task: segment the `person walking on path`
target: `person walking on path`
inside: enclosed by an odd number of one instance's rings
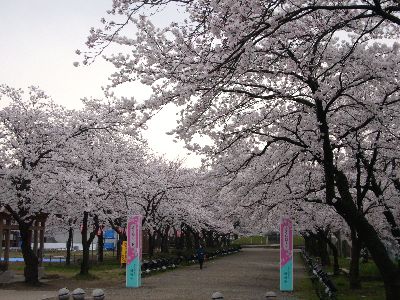
[[[205,252],[203,247],[202,246],[201,244],[197,250],[197,253],[196,253],[198,261],[199,261],[200,269],[204,268],[203,267],[204,260],[205,256]]]

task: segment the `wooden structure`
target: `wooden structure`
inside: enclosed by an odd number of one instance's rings
[[[0,264],[2,270],[7,270],[10,256],[10,245],[11,231],[19,231],[19,227],[13,219],[11,215],[5,210],[0,210]],[[40,266],[42,265],[44,245],[44,241],[45,223],[47,218],[47,214],[39,214],[35,219],[32,226],[30,228],[30,238],[29,243],[33,244],[33,249],[34,253],[38,256]]]

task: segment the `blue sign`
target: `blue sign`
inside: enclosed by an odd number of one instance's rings
[[[105,243],[104,244],[104,249],[107,250],[114,250],[115,246],[113,242],[107,242]]]
[[[107,230],[104,233],[104,238],[107,239],[115,239],[115,231],[111,229]]]

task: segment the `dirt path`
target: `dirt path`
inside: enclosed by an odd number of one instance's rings
[[[236,254],[206,262],[203,270],[199,270],[197,265],[179,268],[177,270],[143,278],[142,287],[138,289],[128,289],[124,287],[124,283],[120,282],[112,287],[104,286],[107,300],[145,299],[162,300],[192,299],[196,300],[211,299],[211,294],[216,291],[220,291],[224,295],[224,299],[262,300],[267,291],[274,291],[280,296],[274,299],[298,299],[290,293],[279,294],[279,251],[274,249],[243,249],[241,253]],[[30,291],[0,290],[0,300],[44,299],[54,295],[56,291]],[[295,277],[303,277],[305,273],[303,266],[296,265],[295,270]]]

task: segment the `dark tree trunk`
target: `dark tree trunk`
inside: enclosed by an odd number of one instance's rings
[[[375,229],[358,209],[353,200],[346,175],[335,167],[334,158],[330,137],[329,127],[326,116],[326,111],[321,99],[315,98],[316,118],[319,123],[319,129],[321,136],[324,157],[323,161],[326,197],[326,202],[334,207],[336,210],[344,219],[349,226],[357,231],[359,237],[365,244],[380,271],[384,282],[386,293],[386,300],[396,300],[400,294],[400,274],[396,265],[392,262],[384,245],[378,235]],[[318,89],[318,84],[310,77],[309,85],[314,94]],[[340,199],[335,197],[335,186],[340,194]]]
[[[361,287],[361,282],[359,274],[359,264],[360,260],[361,244],[356,232],[353,228],[351,231],[352,246],[351,251],[350,271],[349,276],[349,280],[350,288],[353,289],[360,289]]]
[[[379,185],[373,173],[371,175],[371,189],[374,193],[379,203],[384,209],[383,214],[385,217],[391,228],[391,232],[396,241],[400,246],[400,228],[398,222],[393,214],[391,209],[384,200],[382,196],[383,195],[383,191],[380,184]],[[392,181],[394,185],[398,192],[400,192],[400,182],[398,178],[392,177]],[[392,176],[394,174],[396,167],[395,159],[392,159]],[[370,168],[368,163],[364,158],[363,162],[366,169]]]
[[[227,243],[226,245],[226,237],[227,236],[223,235],[221,237],[221,243],[223,247],[226,247]]]
[[[151,234],[149,231],[149,257],[153,257],[154,256],[155,240],[155,233]]]
[[[31,284],[36,285],[39,283],[38,274],[38,269],[39,263],[37,255],[34,252],[31,246],[31,231],[29,230],[30,224],[19,222],[19,227],[21,238],[21,248],[25,264],[24,270],[25,282]]]
[[[83,250],[81,263],[80,272],[81,275],[87,275],[89,272],[89,251],[90,245],[87,238],[88,234],[88,213],[84,211],[84,216],[82,226],[81,237],[82,235],[82,242]]]
[[[180,236],[178,236],[178,232],[175,228],[174,231],[174,239],[175,249],[183,249],[179,246],[181,246],[180,243]]]
[[[304,243],[305,249],[305,251],[310,254],[311,254],[311,239],[310,235],[304,235],[304,239],[305,245]]]
[[[116,248],[117,252],[116,258],[118,262],[120,262],[121,256],[121,252],[122,242],[124,239],[124,237],[126,241],[126,235],[123,233],[121,225],[121,220],[119,219],[114,220],[110,219],[109,218],[109,223],[113,230],[116,232],[117,236],[117,241],[116,245],[117,249]]]
[[[330,266],[331,264],[329,254],[327,250],[327,244],[325,236],[320,234],[318,237],[318,248],[319,256],[321,260],[321,265],[324,266]]]
[[[101,229],[100,234],[97,235],[98,241],[97,249],[98,255],[98,262],[103,262],[104,260],[104,239],[103,232]]]
[[[339,275],[340,271],[339,261],[338,256],[339,258],[338,251],[338,250],[336,246],[331,240],[331,239],[327,237],[327,243],[332,252],[334,261],[333,270],[334,275]]]
[[[198,249],[200,245],[200,241],[199,234],[197,232],[193,232],[194,241],[194,245],[195,249]]]
[[[184,234],[185,242],[185,248],[188,250],[192,250],[193,248],[193,244],[191,234],[189,230],[185,230],[185,236]]]
[[[167,226],[164,231],[162,235],[161,236],[161,252],[164,253],[169,253],[169,232],[170,228],[171,227]]]
[[[216,244],[218,247],[222,247],[222,237],[219,233],[217,236],[216,234],[216,240],[215,238]]]
[[[122,243],[125,239],[126,241],[126,236],[122,233],[118,231],[116,231],[117,233],[118,238],[117,245],[117,261],[120,261],[121,259]]]
[[[306,251],[311,255],[317,257],[319,256],[318,243],[317,239],[315,235],[316,234],[308,234],[305,238],[305,243]]]
[[[83,242],[82,240],[83,247],[82,258],[80,272],[81,275],[88,275],[89,273],[89,269],[90,251],[90,244],[87,242]]]
[[[66,265],[70,265],[71,259],[71,252],[73,236],[73,229],[71,226],[68,231],[68,238],[66,244],[67,253],[66,256]]]
[[[84,212],[84,214],[82,226],[82,241],[83,251],[81,264],[80,273],[82,275],[88,275],[89,273],[90,261],[90,246],[94,239],[96,235],[96,233],[99,227],[98,221],[96,216],[92,219],[94,219],[94,228],[92,232],[88,233],[88,222],[89,214],[88,212]]]
[[[117,241],[116,245],[117,249],[115,250],[117,250],[116,257],[117,261],[119,262],[121,258],[121,249],[122,245],[121,242],[122,244],[121,236],[118,231],[117,234]]]
[[[184,243],[185,239],[184,236],[184,232],[182,231],[180,231],[180,235],[178,239],[178,244],[177,249],[183,250],[184,248]]]
[[[207,247],[214,247],[214,240],[213,233],[212,231],[208,231],[206,235]]]
[[[386,294],[386,300],[397,300],[400,293],[400,273],[397,266],[390,258],[386,249],[373,226],[368,221],[363,214],[360,213],[354,203],[351,196],[347,179],[345,175],[340,171],[336,171],[336,178],[337,186],[342,200],[336,202],[334,205],[339,214],[344,218],[351,228],[353,228],[357,231],[358,237],[365,245],[369,251],[381,274],[384,282]]]

